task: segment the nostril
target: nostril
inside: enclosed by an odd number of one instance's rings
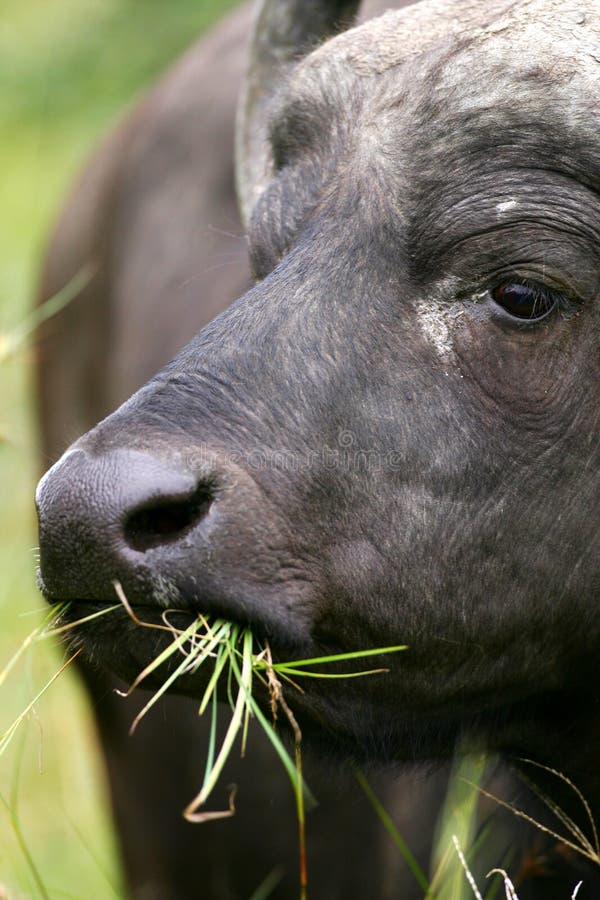
[[[208,512],[214,497],[214,491],[210,485],[202,484],[191,495],[181,498],[164,496],[156,498],[129,514],[125,522],[124,529],[125,540],[132,549],[141,552],[166,544],[177,541],[199,524]]]

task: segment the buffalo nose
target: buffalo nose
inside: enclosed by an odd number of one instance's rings
[[[187,535],[200,525],[210,509],[214,497],[213,484],[208,477],[199,478],[186,468],[167,463],[147,453],[128,449],[113,450],[100,455],[92,455],[81,449],[72,449],[41,479],[36,496],[40,536],[40,567],[44,589],[49,597],[63,600],[84,599],[107,599],[114,596],[112,585],[115,580],[128,582],[135,570],[144,570],[144,555],[151,551],[158,553],[184,541]]]

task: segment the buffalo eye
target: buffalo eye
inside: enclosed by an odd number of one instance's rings
[[[528,321],[539,321],[543,319],[556,309],[559,303],[558,297],[548,288],[539,284],[514,281],[501,283],[491,290],[492,299],[511,316],[518,319]]]

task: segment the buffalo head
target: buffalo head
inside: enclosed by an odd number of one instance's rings
[[[404,759],[447,754],[465,732],[493,748],[528,754],[555,766],[577,758],[576,772],[596,770],[588,749],[599,728],[592,685],[600,642],[598,614],[600,319],[598,300],[600,265],[600,12],[592,0],[505,2],[427,1],[316,43],[352,12],[354,4],[266,2],[260,16],[240,126],[239,184],[256,284],[124,405],[74,444],[40,482],[41,584],[47,598],[95,607],[115,603],[114,582],[149,616],[167,608],[212,613],[249,625],[282,657],[404,643],[411,649],[390,661],[388,676],[335,684],[311,682],[302,697],[292,697],[306,732],[346,752]],[[130,678],[156,653],[155,640],[120,617],[105,618],[84,637],[87,652]],[[190,679],[184,688],[193,695],[205,686]]]

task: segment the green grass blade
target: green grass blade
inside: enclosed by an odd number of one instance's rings
[[[202,716],[212,695],[216,697],[215,690],[218,682],[221,676],[223,669],[229,658],[227,644],[222,644],[219,649],[213,672],[206,689],[199,707],[199,715]]]
[[[148,676],[158,668],[175,653],[183,647],[186,641],[195,634],[198,624],[196,619],[191,625],[177,636],[174,639],[153,661],[144,668],[127,690],[126,695],[130,695],[134,689],[140,685]]]
[[[244,646],[249,645],[251,654],[244,654],[244,661],[240,676],[238,692],[232,717],[222,744],[214,764],[199,793],[184,811],[184,817],[191,822],[203,822],[208,814],[213,819],[215,814],[198,813],[198,809],[206,802],[216,784],[232,748],[235,739],[242,726],[243,715],[247,696],[251,696],[252,666],[251,648],[252,644],[252,635],[250,631],[246,630],[243,635]],[[233,650],[230,650],[230,661],[234,658]],[[230,815],[232,810],[221,815]]]
[[[62,673],[74,660],[78,656],[81,651],[77,650],[59,669],[49,680],[30,702],[9,727],[0,740],[0,756],[3,754],[13,737],[17,729],[38,701]]]
[[[436,900],[465,900],[472,895],[465,877],[462,863],[456,851],[456,839],[461,847],[466,859],[472,858],[472,849],[477,831],[477,814],[480,785],[483,780],[489,761],[485,754],[459,753],[454,763],[448,784],[446,796],[440,818],[439,816],[432,857],[432,873],[431,884]]]
[[[155,704],[168,690],[177,679],[188,671],[189,661],[187,655],[181,662],[152,695],[150,699],[136,716],[133,721],[129,733],[133,734],[140,721]],[[181,639],[177,638],[174,642],[176,644]],[[184,634],[182,632],[182,640]]]
[[[54,620],[60,616],[68,604],[61,604],[47,612],[42,621],[37,627],[24,638],[20,646],[0,672],[0,687],[4,683],[6,679],[19,660],[34,642],[52,633],[45,631]]]
[[[305,782],[299,778],[294,762],[276,732],[273,726],[266,717],[251,694],[247,694],[247,700],[253,714],[263,729],[278,755],[288,775],[294,792],[301,788],[304,792],[306,801],[312,806],[316,805],[316,801]],[[240,671],[236,658],[231,657],[231,667],[236,678],[240,677]]]
[[[241,743],[241,756],[244,757],[246,752],[247,739],[248,735],[249,721],[252,714],[250,705],[247,701],[245,704]],[[251,631],[247,630],[244,634],[249,636],[249,640],[244,640],[244,661],[249,667],[252,674],[253,667],[252,645],[253,641]],[[251,694],[250,684],[247,692]]]
[[[277,669],[274,668],[278,675],[287,676],[297,676],[305,678],[324,679],[332,679],[336,680],[356,678],[366,676],[378,674],[384,674],[388,672],[388,669],[383,668],[347,673],[324,673],[312,672],[302,669],[298,669],[285,665],[280,665]]]
[[[0,792],[0,802],[4,806],[10,820],[11,826],[19,847],[24,857],[30,873],[36,885],[39,896],[43,900],[50,900],[50,896],[41,877],[38,869],[35,864],[23,835],[18,817],[2,794]]]
[[[88,265],[81,268],[71,280],[63,288],[41,305],[34,309],[20,325],[7,335],[3,335],[0,344],[0,363],[4,362],[26,345],[28,340],[41,324],[57,314],[70,303],[89,284],[94,273],[94,269]]]
[[[217,724],[217,703],[218,705],[216,690],[212,695],[211,723],[210,727],[208,748],[207,749],[207,756],[203,784],[206,782],[214,765],[215,752],[216,748]]]
[[[40,640],[54,637],[60,635],[114,611],[122,608],[121,604],[116,604],[111,606],[107,607],[88,615],[68,624],[47,629],[42,632],[37,639]]]
[[[229,665],[227,672],[227,697],[230,708],[233,711],[235,707],[235,703],[233,697],[233,690],[234,670],[233,665],[237,652],[236,648],[240,632],[238,625],[232,631],[229,641],[227,643]]]
[[[390,816],[383,806],[360,769],[354,768],[354,774],[359,784],[392,840],[400,852],[409,869],[426,896],[431,896],[429,883],[419,864],[395,826]]]
[[[263,729],[278,755],[288,775],[294,792],[296,792],[300,789],[304,792],[305,802],[312,808],[318,804],[305,781],[299,777],[294,762],[276,732],[273,726],[268,720],[252,696],[249,701],[253,714]]]
[[[0,687],[2,685],[12,670],[27,650],[39,636],[43,629],[43,625],[38,626],[24,638],[20,646],[6,664],[0,673]]]
[[[210,655],[214,656],[215,648],[219,647],[229,640],[229,630],[221,629],[215,633],[211,633],[210,639],[207,635],[202,635],[197,644],[193,645],[190,651],[186,653],[188,660],[188,668],[185,672],[190,673],[196,671]]]
[[[402,651],[408,649],[408,645],[396,645],[388,647],[370,649],[362,651],[355,651],[312,658],[272,664],[273,670],[277,672],[281,666],[292,666],[296,669],[313,665],[317,665],[354,659],[366,658],[371,656]],[[261,660],[257,660],[256,664],[258,668],[267,668],[266,664]]]
[[[272,894],[285,875],[285,868],[278,866],[272,870],[255,890],[250,897],[249,900],[267,900]]]
[[[92,840],[91,842],[64,808],[63,814],[83,850],[88,856],[105,883],[114,897],[118,900],[121,896],[118,886],[114,883],[103,862],[100,858]]]

